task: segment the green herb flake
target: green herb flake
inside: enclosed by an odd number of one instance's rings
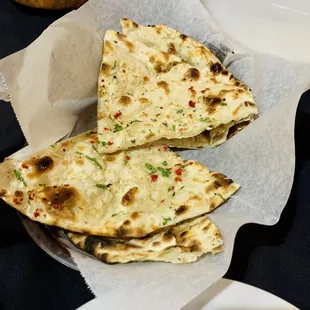
[[[215,193],[213,194],[219,197],[224,201],[226,201],[226,199],[219,193]]]
[[[175,192],[173,192],[172,197],[176,196],[175,195]]]
[[[178,115],[179,114],[183,113],[183,109],[179,109],[181,110],[177,110]]]
[[[99,162],[94,158],[92,157],[87,156],[89,155],[84,156],[93,163],[93,164],[101,169],[103,169]]]
[[[98,155],[100,155],[97,149],[93,144],[92,147]]]
[[[156,122],[158,120],[156,119],[151,119],[151,121]]]
[[[117,124],[116,125],[115,123],[113,132],[118,132],[124,129],[123,128],[121,125]]]
[[[97,189],[98,188],[105,189],[111,186],[113,184],[108,183],[110,184],[96,184]]]
[[[112,217],[114,217],[119,215],[124,212],[121,211],[120,212],[112,214]]]
[[[185,186],[183,186],[179,189],[181,190],[185,188]]]
[[[131,143],[135,144],[136,142],[135,138],[134,140],[131,140]]]
[[[86,133],[85,131],[85,136],[90,136],[91,134],[90,130],[89,132],[88,130]]]
[[[171,187],[169,187],[168,190],[168,192],[172,191]]]
[[[49,205],[47,205],[47,210],[51,210],[53,208]]]
[[[164,217],[163,220],[162,224],[165,225],[166,225],[173,220],[169,217]]]
[[[166,127],[168,127],[168,126],[167,122],[163,122],[162,124]]]
[[[166,169],[161,167],[157,167],[158,171],[162,172],[162,176],[164,177],[168,177],[167,178],[171,175],[171,171],[170,171]]]
[[[75,152],[75,153],[81,156],[85,155],[84,154],[78,151]]]
[[[102,141],[100,142],[102,146],[106,146],[108,144],[104,141]]]
[[[27,184],[24,179],[20,170],[16,170],[15,168],[14,172],[17,179],[22,182],[24,186],[27,186]]]
[[[208,117],[205,118],[201,117],[200,116],[200,121],[203,122],[210,122],[210,118]]]
[[[56,146],[56,144],[52,144],[51,146],[50,144],[50,147],[55,148]]]
[[[219,104],[222,106],[227,106],[227,103],[223,102]]]
[[[138,120],[133,120],[128,123],[130,124],[142,122]]]
[[[163,161],[162,164],[163,166],[167,166],[168,165],[167,161]]]
[[[132,96],[134,95],[130,93],[129,93],[126,94]]]
[[[175,131],[176,131],[176,126],[174,125],[172,125],[172,130]]]
[[[112,68],[112,70],[116,68],[116,62],[115,60]]]
[[[151,171],[151,173],[156,173],[157,171],[157,169],[149,163],[146,163],[145,166],[147,169]]]
[[[196,112],[196,109],[194,109],[193,112]]]

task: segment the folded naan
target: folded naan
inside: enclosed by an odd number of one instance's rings
[[[131,34],[127,36],[113,31],[107,31],[104,40],[104,55],[98,83],[98,132],[107,136],[111,144],[100,144],[99,152],[109,153],[139,145],[148,144],[163,138],[168,139],[181,139],[194,137],[206,130],[211,131],[222,125],[229,124],[234,125],[245,120],[252,119],[257,112],[257,108],[249,91],[238,81],[231,77],[230,73],[218,62],[202,69],[193,66],[176,55],[152,48],[133,38]],[[179,144],[172,141],[169,145]],[[226,137],[230,130],[226,129]],[[209,140],[203,136],[204,141]]]
[[[218,83],[223,85],[223,89],[227,86],[235,86],[236,90],[242,88],[248,96],[248,101],[253,103],[254,101],[248,86],[243,83],[232,75],[221,63],[219,59],[204,45],[198,41],[181,33],[178,31],[165,25],[154,25],[146,27],[141,26],[126,18],[122,18],[121,23],[123,33],[136,40],[141,42],[149,47],[165,52],[174,54],[194,67],[204,72],[208,72]],[[165,139],[161,140],[156,144],[166,144],[169,146],[183,148],[210,148],[215,147],[221,144],[241,130],[253,121],[257,115],[257,107],[253,104],[251,113],[244,119],[232,121],[228,123],[219,126],[214,129],[207,130],[195,137],[182,139]],[[214,74],[214,67],[218,66],[218,71],[227,70],[227,74]]]
[[[105,137],[94,132],[87,133],[60,142],[24,161],[9,159],[0,165],[0,197],[13,207],[33,220],[50,225],[54,225],[71,231],[104,236],[123,238],[128,237],[140,238],[164,227],[177,224],[182,221],[210,212],[223,203],[234,193],[238,190],[239,186],[222,174],[209,171],[207,167],[197,162],[184,160],[165,146],[156,146],[145,148],[137,148],[124,152],[102,155],[98,153],[97,146],[99,136],[102,142]]]
[[[201,216],[201,217],[181,223],[170,228],[140,239],[119,239],[84,235],[68,232],[67,236],[76,247],[96,257],[102,261],[109,264],[120,263],[125,263],[133,261],[156,261],[169,262],[178,264],[194,262],[202,255],[208,253],[217,254],[223,250],[223,240],[216,226],[211,222],[207,216]]]

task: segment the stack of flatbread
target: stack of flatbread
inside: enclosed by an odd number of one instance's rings
[[[257,114],[257,109],[248,87],[233,77],[214,55],[202,44],[166,26],[141,27],[127,19],[122,19],[123,34],[107,30],[104,41],[104,54],[99,78],[98,129],[59,142],[23,161],[8,159],[0,165],[0,197],[13,207],[33,220],[65,229],[67,236],[76,247],[89,253],[107,263],[125,263],[133,261],[160,261],[176,263],[186,263],[193,262],[206,253],[217,253],[223,250],[223,241],[219,231],[206,215],[222,204],[239,189],[239,185],[221,173],[209,171],[207,167],[197,162],[185,160],[170,150],[168,146],[190,148],[213,147],[222,143],[253,120]]]

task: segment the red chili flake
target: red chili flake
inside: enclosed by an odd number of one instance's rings
[[[176,177],[175,180],[177,182],[182,182],[182,178],[178,177]]]
[[[131,157],[127,155],[126,157],[125,155],[125,158],[128,162],[131,158]]]
[[[28,165],[24,164],[22,164],[22,168],[28,169],[30,167]]]
[[[183,160],[183,163],[185,163],[189,160]]]
[[[162,114],[158,113],[160,114],[156,114],[156,117],[158,117]]]
[[[192,82],[192,79],[190,79],[190,82]]]
[[[192,86],[188,88],[190,91],[193,90],[193,86]]]
[[[163,148],[164,151],[167,151],[168,149],[167,145],[166,147],[165,145]]]
[[[160,107],[160,109],[163,109],[163,107]]]
[[[175,186],[171,186],[171,188],[170,186],[171,190],[174,190]]]
[[[122,70],[124,74],[125,72],[127,71],[123,69],[124,70]]]
[[[168,171],[169,169],[169,171],[173,169],[171,168],[167,168]]]
[[[90,140],[90,143],[93,144],[96,142],[94,140]]]
[[[35,212],[34,211],[34,216],[35,218],[39,216],[41,214],[37,211],[39,210],[37,208]]]
[[[101,82],[104,83],[104,79],[102,79]]]
[[[182,166],[182,164],[178,163],[180,164],[176,164],[175,166]]]
[[[64,184],[65,187],[69,187],[71,185],[67,184]]]
[[[105,131],[108,131],[110,129],[108,128],[104,128]]]
[[[162,203],[166,200],[163,200],[165,199],[161,200],[161,204]]]
[[[208,88],[205,89],[201,91],[201,93],[205,93],[207,90],[211,90]]]
[[[193,162],[189,162],[189,165],[193,165]]]
[[[114,143],[110,141],[109,140],[107,144],[110,145],[112,145]]]
[[[55,209],[59,209],[59,205],[53,204],[51,204],[51,208],[52,207]]]
[[[150,79],[146,76],[143,77],[144,81],[148,81]]]
[[[175,173],[180,176],[181,175],[182,175],[183,170],[184,169],[180,168],[176,170]]]
[[[158,147],[158,151],[161,151],[160,147],[159,149]]]
[[[119,111],[115,114],[114,115],[115,120],[116,119],[122,115],[121,111]]]
[[[188,103],[190,107],[195,108],[196,103],[194,101],[190,100]]]
[[[158,177],[158,175],[153,175],[155,174],[151,175],[151,181],[153,182],[157,181]]]

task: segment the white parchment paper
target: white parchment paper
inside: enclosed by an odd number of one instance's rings
[[[0,61],[0,69],[5,79],[14,109],[29,144],[28,149],[21,151],[28,154],[45,147],[71,132],[81,109],[96,101],[96,83],[101,60],[102,38],[107,29],[120,30],[119,18],[128,17],[143,25],[165,23],[205,43],[222,60],[228,65],[231,72],[251,87],[259,108],[260,118],[220,147],[212,150],[180,151],[182,156],[205,163],[211,169],[224,173],[242,185],[241,190],[225,204],[210,215],[224,236],[225,252],[215,256],[208,256],[193,264],[177,265],[162,263],[136,263],[110,266],[74,251],[70,251],[89,287],[103,303],[105,309],[177,309],[184,307],[191,310],[192,300],[225,274],[230,263],[235,236],[239,227],[248,222],[253,222],[271,225],[277,222],[289,196],[292,184],[295,163],[294,136],[295,111],[300,97],[310,81],[310,66],[292,63],[266,54],[244,55],[232,54],[233,47],[228,45],[207,11],[198,0],[151,0],[145,1],[109,0],[101,1],[91,0],[79,10],[72,12],[53,24],[29,48]],[[91,128],[95,119],[95,109],[91,108],[89,123],[77,124],[78,131]]]

